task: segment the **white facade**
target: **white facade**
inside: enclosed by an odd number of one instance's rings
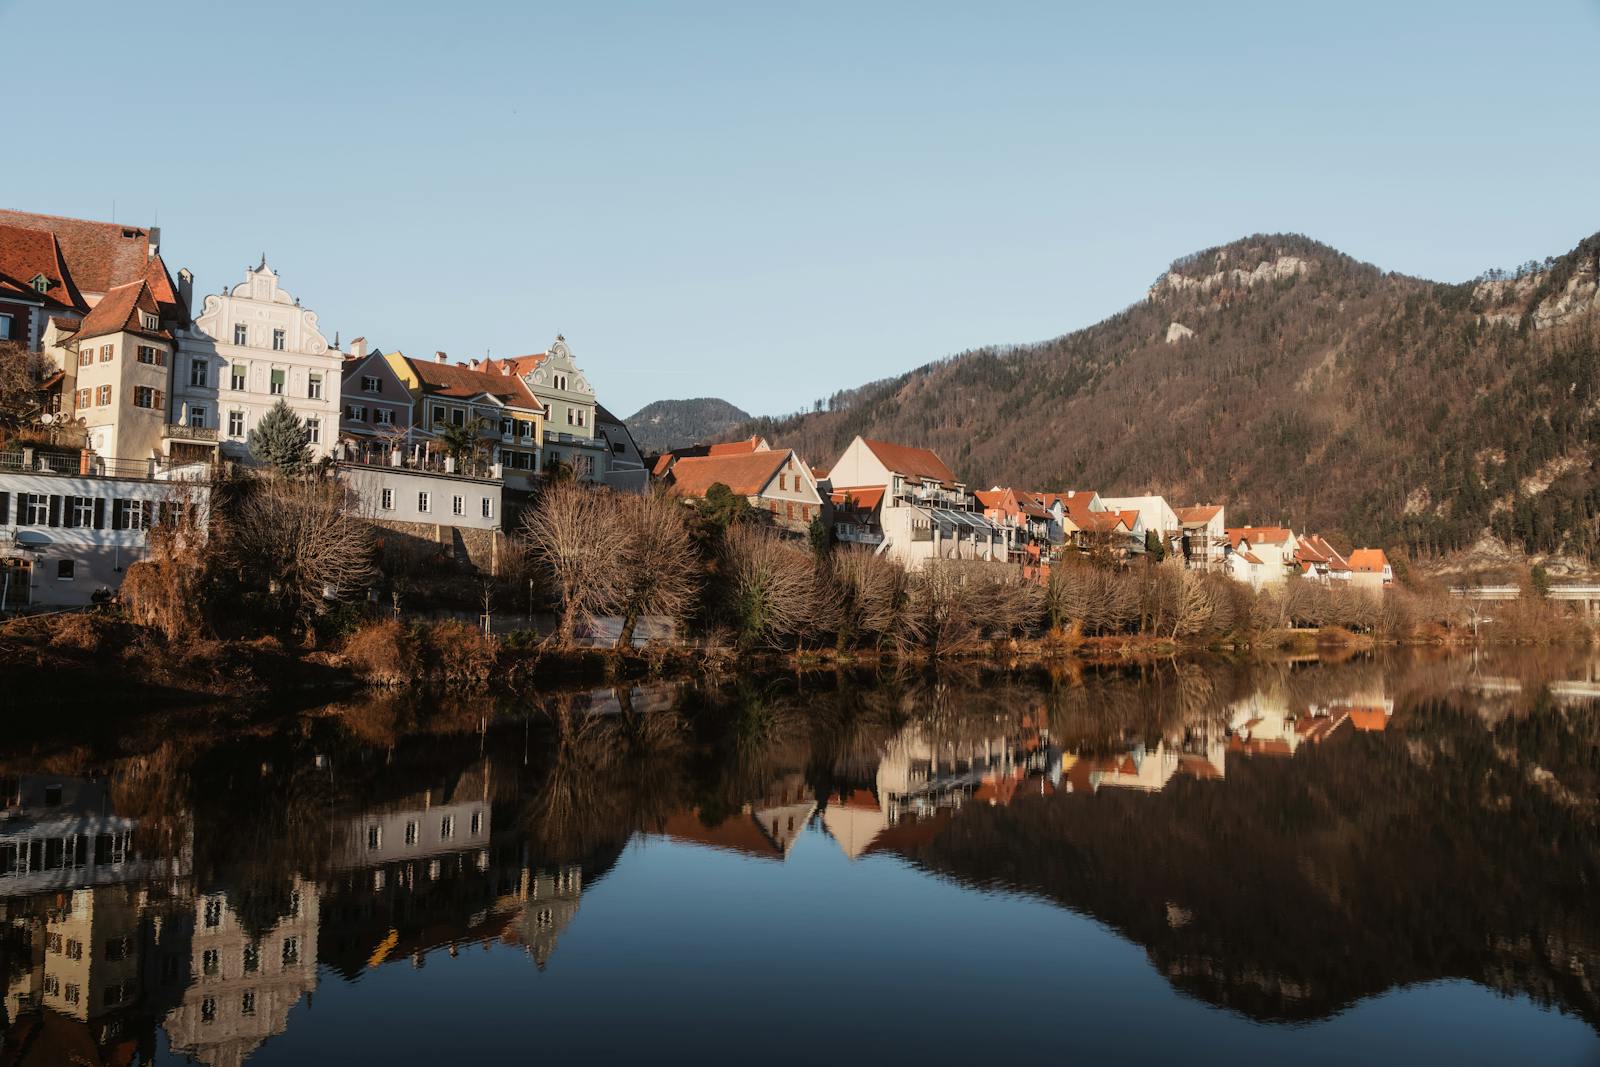
[[[1174,541],[1181,536],[1181,525],[1176,514],[1163,497],[1154,495],[1100,498],[1104,509],[1114,511],[1132,510],[1138,512],[1138,520],[1134,532],[1141,540],[1148,530],[1157,530],[1166,545],[1171,548]]]
[[[180,502],[202,508],[201,525],[209,498],[208,487],[134,478],[0,470],[0,608],[10,610],[23,606],[82,606],[92,603],[97,592],[113,592],[119,588],[128,565],[145,557],[148,527],[157,521],[161,508]]]
[[[257,268],[247,270],[244,281],[225,293],[209,295],[192,327],[178,332],[178,354],[172,369],[171,415],[173,423],[214,431],[224,454],[237,459],[249,459],[247,436],[267,411],[282,399],[310,429],[313,457],[329,456],[339,432],[342,356],[319,331],[317,316],[279,286],[277,274],[263,260]]]
[[[499,529],[502,521],[502,485],[500,481],[404,468],[342,463],[337,466],[337,476],[354,497],[350,510],[364,518],[387,521],[487,530]]]

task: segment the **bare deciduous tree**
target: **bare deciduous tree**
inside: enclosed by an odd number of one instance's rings
[[[770,644],[803,632],[809,620],[814,591],[813,563],[809,553],[790,545],[768,529],[741,523],[729,529],[724,546],[723,559],[729,594],[729,613],[744,645]]]
[[[901,566],[860,546],[845,546],[835,550],[827,561],[831,578],[826,595],[837,597],[828,604],[819,604],[819,615],[832,606],[837,617],[834,626],[842,645],[854,644],[858,635],[866,637],[879,647],[889,644],[900,645],[915,640],[916,634],[909,606],[909,576]]]
[[[644,614],[663,615],[679,621],[691,610],[699,591],[699,562],[682,501],[659,491],[643,495],[616,496],[618,520],[613,527],[621,538],[620,566],[616,592],[617,607],[623,618],[617,642],[619,648],[631,647],[638,619]]]
[[[613,527],[615,501],[607,491],[586,487],[567,480],[548,485],[535,507],[523,513],[522,532],[534,567],[550,582],[559,599],[559,619],[554,638],[559,647],[570,647],[579,622],[616,603],[622,572],[622,542]]]
[[[196,487],[176,485],[160,503],[155,520],[146,532],[147,550],[145,558],[129,566],[119,593],[132,619],[161,631],[170,642],[192,635],[201,629],[202,588],[208,563],[207,520],[207,500]]]
[[[371,527],[346,509],[343,488],[333,481],[272,476],[257,480],[245,490],[235,509],[229,545],[230,557],[241,570],[266,576],[269,595],[309,631],[327,598],[344,599],[359,592],[375,575]]]

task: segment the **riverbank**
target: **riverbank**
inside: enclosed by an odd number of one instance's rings
[[[1007,670],[1044,668],[1054,672],[1125,666],[1190,657],[1217,657],[1240,660],[1313,656],[1335,660],[1398,645],[1470,645],[1471,633],[1434,628],[1396,640],[1336,628],[1272,630],[1185,640],[1144,633],[1083,637],[1074,630],[1053,630],[1041,636],[974,641],[940,649],[801,647],[782,650],[745,650],[714,642],[627,648],[558,648],[525,632],[494,638],[458,621],[404,623],[386,619],[367,623],[330,648],[308,649],[266,634],[255,638],[170,640],[158,630],[132,623],[111,609],[9,620],[0,627],[0,684],[12,699],[52,706],[76,703],[78,694],[114,690],[127,702],[202,702],[225,698],[265,701],[338,698],[346,694],[417,689],[461,695],[519,695],[561,686],[604,685],[824,669],[921,671],[958,663]],[[1571,640],[1573,633],[1550,631],[1552,639]]]

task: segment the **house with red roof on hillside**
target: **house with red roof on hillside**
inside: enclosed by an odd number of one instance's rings
[[[1350,553],[1348,561],[1352,573],[1351,582],[1353,587],[1375,591],[1379,591],[1393,584],[1394,577],[1392,566],[1382,548],[1358,548]]]
[[[1224,563],[1229,543],[1225,525],[1224,506],[1216,504],[1197,505],[1173,508],[1181,533],[1176,547],[1191,570],[1220,570]]]
[[[606,438],[597,434],[599,426],[596,393],[583,371],[577,365],[565,337],[559,334],[546,351],[520,356],[482,361],[494,365],[481,368],[520,379],[543,406],[544,414],[541,448],[547,469],[559,463],[569,468],[578,480],[596,484],[605,484],[616,454]],[[477,367],[479,360],[469,365]]]
[[[1320,535],[1308,534],[1297,537],[1294,556],[1295,567],[1302,577],[1327,583],[1351,581],[1353,573],[1348,561]]]
[[[1292,530],[1281,526],[1247,526],[1226,528],[1228,547],[1224,563],[1225,573],[1258,589],[1282,584],[1293,570],[1296,538]]]
[[[909,567],[932,560],[959,559],[998,563],[1011,561],[1007,527],[984,516],[976,498],[936,453],[928,449],[857,437],[828,471],[832,493],[848,495],[872,490],[882,494],[874,515],[879,526],[871,532],[883,536],[876,550]]]
[[[712,486],[721,484],[748,500],[751,506],[768,514],[773,524],[783,529],[798,533],[806,531],[812,521],[823,514],[823,500],[810,467],[790,449],[770,449],[759,451],[743,451],[680,459],[672,466],[665,479],[670,492],[691,499],[703,499]]]

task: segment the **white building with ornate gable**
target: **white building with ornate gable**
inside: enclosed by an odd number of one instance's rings
[[[264,255],[258,267],[247,270],[243,282],[219,294],[207,295],[191,327],[177,333],[178,354],[172,371],[171,420],[219,442],[222,453],[231,458],[248,460],[247,434],[276,402],[283,399],[310,430],[313,456],[330,455],[339,433],[342,353],[319,331],[317,315],[280,287],[278,274],[267,265]]]
[[[596,434],[597,410],[596,393],[576,363],[564,338],[560,334],[546,352],[495,361],[500,372],[520,378],[545,408],[543,455],[547,472],[557,462],[568,465],[579,480],[598,483],[606,482],[611,465],[612,450],[606,438]]]

